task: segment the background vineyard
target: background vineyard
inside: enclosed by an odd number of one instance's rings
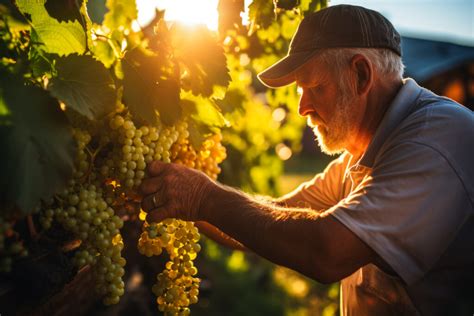
[[[114,206],[114,227],[121,230],[123,241],[110,242],[126,245],[121,255],[127,259],[123,278],[125,287],[142,278],[136,288],[145,290],[125,292],[123,301],[114,307],[106,308],[99,304],[90,307],[96,314],[125,314],[131,303],[144,314],[156,311],[155,298],[150,289],[157,273],[163,269],[166,260],[137,256],[136,246],[141,230],[136,189],[144,175],[139,164],[156,159],[184,164],[204,171],[214,178],[219,173],[219,181],[253,193],[279,195],[278,179],[283,170],[281,148],[299,151],[304,121],[296,115],[298,96],[294,87],[268,90],[256,81],[256,74],[286,54],[291,37],[303,15],[326,6],[326,1],[292,0],[269,1],[255,0],[249,5],[249,25],[242,25],[241,12],[245,11],[242,0],[219,0],[219,30],[217,34],[205,28],[164,23],[163,15],[167,12],[158,11],[151,24],[138,28],[132,26],[138,15],[134,0],[82,1],[18,0],[13,3],[0,0],[0,139],[2,151],[0,169],[0,205],[4,246],[2,250],[2,278],[8,291],[21,291],[27,304],[24,310],[44,303],[76,275],[78,267],[90,264],[87,254],[78,255],[82,248],[74,248],[70,239],[55,222],[64,217],[61,195],[69,201],[71,192],[64,192],[74,180],[87,194],[96,196],[96,182],[115,187],[105,179],[113,179],[120,184],[111,198],[105,191],[103,201]],[[194,315],[331,315],[337,311],[338,287],[322,286],[250,254],[225,249],[206,239],[201,242],[203,250],[196,260],[202,282],[199,303],[191,307]],[[51,269],[61,270],[61,280],[45,284],[41,278],[24,287],[21,281],[37,277],[37,269],[19,277],[46,254],[59,250],[64,253],[38,273],[49,274]],[[144,143],[156,143],[162,150],[155,150],[153,155],[127,159],[127,138],[132,142],[138,137]],[[119,170],[121,165],[126,172],[110,175],[108,170]],[[154,125],[158,136],[147,136]],[[121,197],[128,197],[121,204],[117,202],[117,191]],[[115,271],[121,266],[118,256]],[[109,218],[104,207],[104,221]],[[122,166],[121,161],[134,161]]]

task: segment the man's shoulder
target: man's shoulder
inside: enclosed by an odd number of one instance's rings
[[[380,162],[385,159],[387,153],[404,158],[414,165],[427,164],[430,159],[429,165],[439,162],[436,168],[451,168],[463,183],[474,204],[474,112],[467,108],[447,98],[438,96],[427,90],[423,91],[413,106],[410,112],[389,137],[378,154],[377,159]]]
[[[411,110],[398,127],[392,136],[400,138],[407,141],[418,142],[422,144],[431,145],[441,149],[450,144],[464,140],[474,146],[474,116],[474,112],[460,104],[446,97],[439,96],[426,89],[423,88]]]

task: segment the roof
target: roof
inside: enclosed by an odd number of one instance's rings
[[[402,54],[404,63],[406,68],[404,77],[411,77],[420,83],[444,72],[469,62],[474,62],[474,46],[465,46],[446,42],[408,37],[402,36]]]

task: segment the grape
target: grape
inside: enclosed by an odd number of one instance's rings
[[[102,190],[100,182],[96,182],[95,171],[90,164],[92,148],[88,148],[91,137],[87,131],[76,128],[72,131],[78,146],[78,151],[73,179],[69,182],[69,186],[52,201],[45,204],[40,216],[40,222],[44,229],[51,227],[52,222],[56,221],[82,241],[80,248],[74,253],[73,262],[78,269],[90,264],[97,283],[96,291],[103,296],[103,303],[107,305],[118,303],[120,297],[124,292],[124,283],[122,278],[124,274],[123,267],[125,260],[121,255],[123,244],[120,232],[124,222],[116,215],[114,210],[104,197],[112,195],[114,191]]]
[[[77,269],[90,265],[96,281],[95,289],[102,298],[105,305],[117,304],[124,293],[124,284],[123,280],[125,260],[121,255],[123,244],[120,229],[123,225],[121,214],[132,219],[139,216],[141,198],[136,191],[144,178],[147,164],[155,160],[178,163],[203,171],[215,180],[220,171],[219,164],[226,156],[225,149],[221,144],[221,136],[217,134],[206,138],[198,150],[191,146],[187,123],[182,121],[173,126],[165,126],[159,120],[153,125],[137,125],[128,112],[117,112],[107,119],[101,129],[101,133],[93,137],[87,130],[76,128],[72,131],[78,147],[73,177],[67,188],[48,203],[44,203],[40,216],[40,223],[44,229],[49,229],[55,220],[82,241],[81,245],[76,251],[72,260]],[[198,242],[201,236],[193,223],[175,219],[167,219],[160,223],[149,223],[145,221],[137,247],[139,252],[148,257],[157,256],[166,251],[170,257],[164,270],[159,274],[152,290],[156,296],[159,310],[171,315],[189,315],[190,311],[189,306],[198,302],[200,278],[195,277],[198,271],[193,262],[201,248]]]
[[[200,170],[209,175],[212,179],[216,180],[221,170],[218,165],[226,158],[225,146],[224,148],[221,143],[222,138],[220,134],[215,134],[204,141],[200,149],[197,152],[191,145],[189,140],[186,136],[181,138],[171,147],[171,155],[173,162],[184,165],[188,167]],[[183,133],[183,137],[188,134]]]
[[[165,270],[157,275],[157,283],[153,286],[152,291],[157,297],[158,309],[166,314],[175,315],[189,315],[190,311],[188,307],[191,304],[197,303],[198,299],[199,287],[200,279],[195,277],[197,270],[193,263],[193,259],[195,259],[200,248],[196,246],[200,238],[199,232],[192,222],[187,222],[175,219],[167,219],[160,223],[151,223],[145,222],[143,226],[143,231],[139,240],[138,245],[139,252],[147,256],[160,255],[164,248],[168,253],[170,260],[166,264]]]

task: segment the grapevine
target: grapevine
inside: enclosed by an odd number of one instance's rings
[[[121,230],[126,220],[141,219],[143,228],[137,246],[139,252],[148,257],[166,255],[168,260],[152,288],[159,310],[170,315],[186,315],[190,313],[190,305],[197,303],[200,283],[194,261],[201,248],[199,244],[200,235],[193,223],[170,218],[160,223],[149,223],[140,209],[141,198],[138,189],[146,174],[146,166],[154,160],[180,164],[202,171],[215,180],[227,155],[221,130],[229,124],[223,112],[234,112],[241,105],[224,99],[223,91],[247,90],[245,98],[252,99],[248,82],[230,83],[229,67],[233,72],[245,72],[242,67],[231,64],[239,50],[234,46],[243,39],[233,29],[225,42],[226,29],[220,30],[220,37],[205,28],[189,29],[183,26],[166,24],[160,12],[150,25],[139,30],[132,28],[132,23],[138,18],[134,0],[124,5],[117,1],[106,1],[103,20],[93,21],[88,13],[87,1],[64,2],[15,0],[12,4],[0,6],[0,145],[3,149],[0,172],[0,277],[7,276],[18,261],[29,257],[30,244],[52,237],[58,229],[65,232],[79,244],[70,255],[72,264],[79,271],[89,267],[94,278],[95,290],[105,305],[117,304],[125,291],[124,275],[127,262],[122,254],[124,243]],[[255,13],[257,7],[268,8],[267,1],[255,0],[251,8],[251,32],[257,30],[266,16]],[[252,133],[241,130],[242,135],[232,139],[249,137]],[[28,232],[24,227],[27,219],[34,224]],[[263,107],[260,103],[253,101],[252,107]],[[227,28],[234,28],[235,23],[228,23]]]

